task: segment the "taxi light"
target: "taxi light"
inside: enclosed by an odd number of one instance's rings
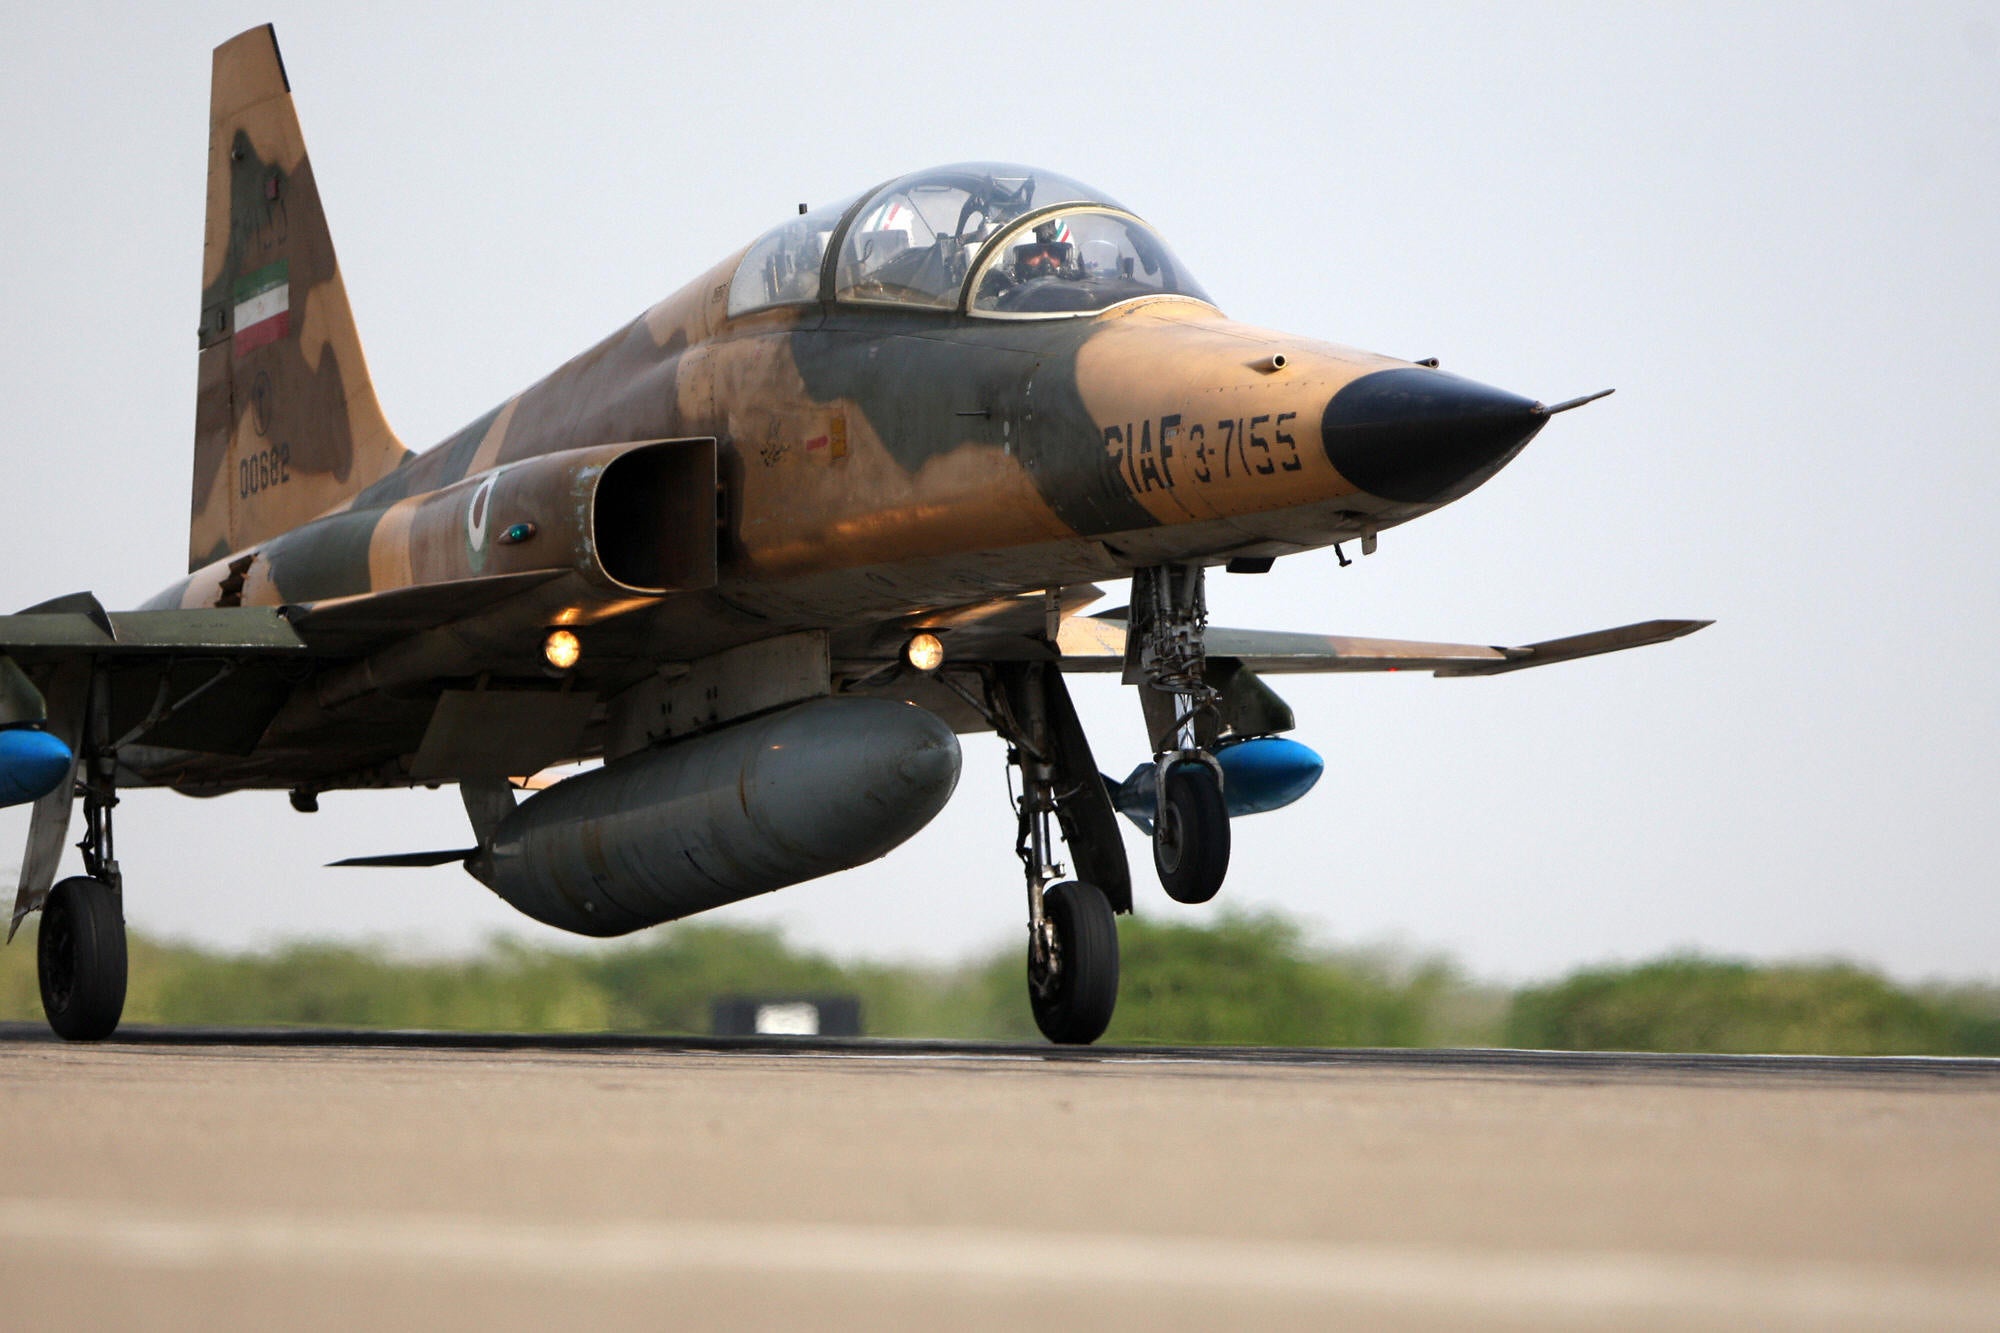
[[[904,650],[905,658],[911,666],[922,672],[934,672],[944,661],[944,648],[938,636],[928,633],[919,633],[910,639]]]
[[[575,666],[581,655],[580,641],[574,633],[566,629],[556,629],[547,633],[542,646],[543,654],[549,666],[559,671],[567,671]]]

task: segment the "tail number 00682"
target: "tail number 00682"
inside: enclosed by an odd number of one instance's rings
[[[240,497],[245,497],[265,491],[289,481],[289,445],[280,443],[248,455],[238,461],[238,488]]]

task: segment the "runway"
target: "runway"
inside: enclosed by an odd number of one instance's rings
[[[0,1175],[0,1292],[17,1327],[475,1326],[1000,1328],[1039,1324],[1157,1327],[1586,1328],[1993,1328],[2000,1311],[2000,1061],[1152,1048],[1097,1050],[911,1042],[134,1030],[101,1047],[65,1046],[28,1027],[0,1027],[0,1111],[12,1142]]]

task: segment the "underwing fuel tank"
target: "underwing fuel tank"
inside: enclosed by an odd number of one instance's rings
[[[1308,747],[1283,737],[1266,736],[1222,741],[1213,752],[1223,774],[1223,789],[1226,811],[1232,819],[1287,807],[1305,795],[1317,783],[1325,767],[1322,758]],[[1115,807],[1150,837],[1157,800],[1156,766],[1149,762],[1138,765],[1122,784],[1105,777]]]
[[[870,698],[831,698],[805,703],[711,733],[632,754],[537,793],[505,818],[467,868],[509,904],[536,920],[586,936],[616,936],[855,866],[882,856],[923,828],[946,804],[959,778],[961,755],[955,735],[937,716],[909,704]]]

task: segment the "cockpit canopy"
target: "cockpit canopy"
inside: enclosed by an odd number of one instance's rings
[[[771,231],[749,249],[731,282],[728,311],[731,317],[767,307],[831,300],[847,303],[920,307],[1002,318],[1045,318],[1086,314],[1146,296],[1173,295],[1210,300],[1154,231],[1103,193],[1054,173],[1004,164],[974,163],[939,168],[899,178],[860,198],[814,210]]]

